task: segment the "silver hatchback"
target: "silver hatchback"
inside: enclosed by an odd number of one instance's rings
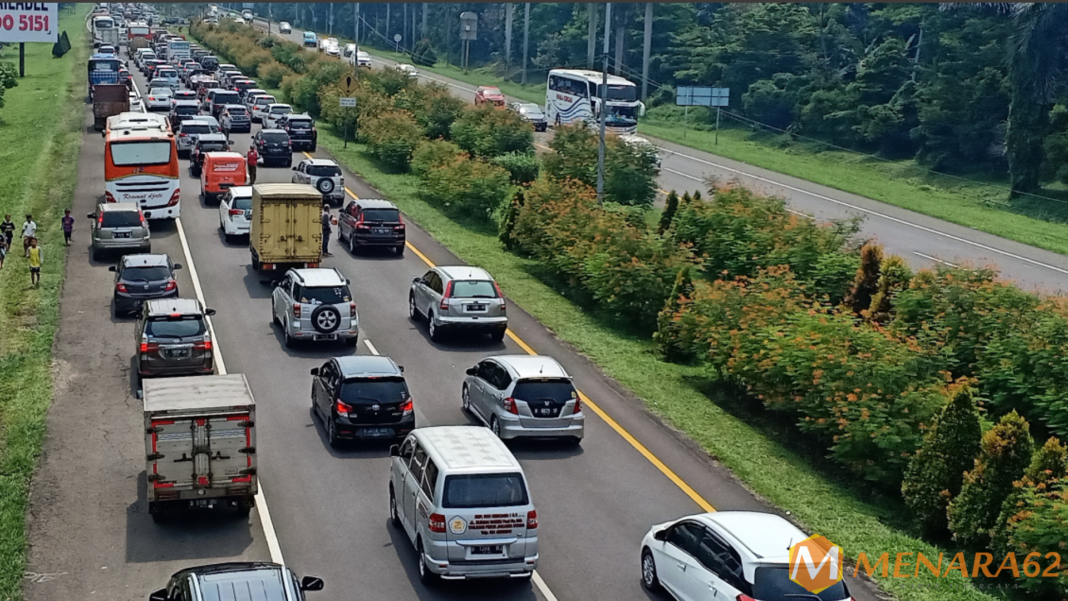
[[[104,251],[137,251],[143,253],[151,252],[150,231],[138,203],[126,202],[102,203],[98,205],[96,213],[86,215],[91,222],[92,259],[97,260]]]
[[[464,330],[490,333],[494,341],[500,342],[504,338],[507,328],[506,302],[499,287],[490,274],[481,268],[466,266],[433,267],[421,277],[414,278],[409,295],[409,312],[412,320],[417,321],[424,317],[428,320],[428,332],[432,341],[440,342],[446,330]]]
[[[565,438],[577,444],[584,438],[584,417],[579,396],[571,377],[557,361],[547,356],[513,355],[488,357],[468,370],[462,389],[462,407],[488,426],[501,440],[523,437]]]

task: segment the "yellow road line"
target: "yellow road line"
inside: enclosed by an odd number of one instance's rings
[[[579,394],[581,401],[602,419],[625,440],[706,512],[715,512],[715,508],[655,455],[601,408],[580,391]],[[538,355],[531,347],[510,329],[505,332],[523,351],[530,355]],[[406,241],[406,247],[416,254],[427,266],[432,268],[436,265],[413,245]]]

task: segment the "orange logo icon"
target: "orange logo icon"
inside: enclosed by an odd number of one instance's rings
[[[789,558],[790,580],[813,594],[817,594],[841,581],[843,577],[843,554],[841,548],[820,535],[814,535],[791,546],[789,550]]]

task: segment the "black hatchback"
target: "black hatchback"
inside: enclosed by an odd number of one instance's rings
[[[132,313],[140,309],[144,301],[148,300],[177,297],[179,292],[174,271],[182,268],[177,262],[172,264],[167,254],[135,254],[124,256],[118,264],[108,269],[116,274],[113,296],[113,314],[118,317]]]
[[[391,248],[397,255],[402,255],[405,249],[406,229],[398,208],[388,200],[362,198],[350,202],[341,212],[338,219],[339,233],[339,241],[348,245],[350,252],[354,253],[361,247],[374,246]]]
[[[343,439],[402,439],[415,428],[414,406],[403,375],[403,369],[388,357],[368,355],[352,355],[332,359],[319,368],[312,368],[312,409],[324,422],[330,447],[338,447]]]
[[[253,136],[253,142],[265,167],[273,165],[277,166],[292,167],[292,145],[290,137],[286,131],[279,129],[262,129]]]

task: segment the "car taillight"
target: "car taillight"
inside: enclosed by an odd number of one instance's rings
[[[580,399],[577,395],[574,401],[573,414],[578,414],[582,412]]]
[[[454,281],[450,281],[447,285],[442,299],[439,306],[439,310],[448,310],[448,300],[451,296]]]
[[[350,412],[352,411],[352,407],[339,399],[336,399],[336,410],[339,416],[344,417],[348,417]]]
[[[165,292],[174,290],[177,288],[177,284],[175,280],[174,281],[173,279],[168,281],[165,287]]]
[[[756,601],[755,599],[747,595],[743,594],[739,594],[736,599],[736,601]]]
[[[494,285],[500,299],[500,311],[505,313],[506,309],[506,302],[498,283],[494,281]]]
[[[108,192],[105,192],[105,201],[108,203],[112,203],[116,202],[116,200],[112,193]],[[102,222],[102,214],[100,218],[101,220],[101,224]]]
[[[234,216],[238,215],[242,215],[245,211],[238,209],[230,209],[229,211],[229,215]]]
[[[503,400],[502,404],[504,409],[508,412],[513,414],[518,415],[518,410],[517,405],[514,398],[508,397]]]
[[[194,343],[193,347],[197,350],[213,350],[213,345],[211,340],[206,340],[206,341]]]
[[[428,528],[431,532],[438,533],[445,533],[445,515],[434,513],[428,517]]]
[[[176,189],[172,195],[166,206],[170,207],[178,204],[180,200],[180,189]]]
[[[142,353],[155,352],[159,350],[159,343],[150,343],[142,342],[140,346],[140,352]]]
[[[183,138],[188,137],[188,134],[186,133],[180,133],[179,136]]]
[[[413,401],[410,397],[405,403],[401,405],[401,409],[404,415],[408,415],[408,414],[412,413],[414,405]]]
[[[370,229],[369,226],[364,223],[364,215],[361,214],[355,225],[356,229]]]
[[[526,525],[527,529],[538,529],[538,520],[537,511],[532,509],[527,514],[527,523]]]
[[[301,315],[301,305],[298,303],[294,303],[293,306],[292,310],[294,318],[300,319]]]
[[[355,302],[351,302],[349,303],[350,313],[350,317],[354,317],[356,315],[357,311],[357,306]]]
[[[126,293],[127,291],[127,287],[122,282],[116,284],[116,291],[119,292]]]

